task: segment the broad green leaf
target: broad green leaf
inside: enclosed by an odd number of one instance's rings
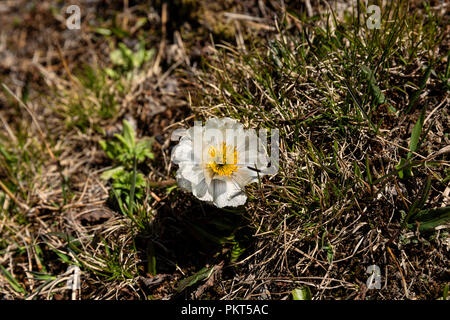
[[[124,66],[126,65],[126,61],[121,50],[117,49],[110,53],[110,59],[113,64],[119,66]]]
[[[123,136],[131,148],[132,149],[134,149],[135,145],[135,133],[133,128],[127,120],[124,120],[123,123]]]
[[[400,170],[398,172],[398,174],[400,178],[401,179],[413,176],[412,175],[412,171],[411,169],[414,163],[410,162],[407,165],[408,160],[404,158],[401,158],[398,164],[395,166],[396,170]]]
[[[118,153],[123,153],[122,156],[124,156],[128,155],[132,152],[133,148],[134,147],[130,144],[133,142],[124,137],[124,135],[118,134],[114,134],[115,138],[119,140],[125,147],[125,150],[121,150],[123,151]],[[115,149],[120,150],[120,149],[117,145]]]
[[[125,65],[126,65],[128,69],[132,69],[134,67],[133,62],[133,51],[127,47],[124,43],[119,43],[118,46],[119,46],[119,50],[122,52],[122,56],[125,61]]]
[[[108,36],[112,34],[111,30],[104,28],[100,28],[100,27],[95,29],[95,32],[102,35]]]
[[[177,292],[180,292],[184,290],[188,287],[193,285],[200,281],[207,279],[210,277],[215,267],[215,266],[209,268],[205,267],[203,268],[198,272],[193,275],[186,278],[180,281],[177,288],[176,289]]]
[[[297,288],[292,291],[293,300],[310,300],[312,299],[312,295],[310,290],[308,286],[305,286],[301,288]]]
[[[429,209],[422,210],[417,213],[412,220],[408,225],[408,228],[414,230],[417,228],[416,221],[419,223],[419,231],[429,231],[433,230],[438,226],[450,223],[450,206],[446,206],[448,207],[444,207]]]
[[[102,140],[98,142],[100,143],[99,144],[101,148],[105,151],[107,150],[107,142],[103,140]]]
[[[411,158],[413,154],[411,153],[417,151],[419,145],[419,141],[422,130],[425,117],[425,108],[426,110],[425,106],[422,110],[420,115],[412,131],[410,143],[410,148],[409,146],[410,151],[407,156],[407,160]]]
[[[119,166],[105,171],[101,174],[100,178],[104,180],[108,180],[116,176],[124,171],[124,167],[123,166]]]

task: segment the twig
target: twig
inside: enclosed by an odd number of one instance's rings
[[[387,250],[393,259],[400,273],[402,279],[402,283],[404,288],[406,298],[409,298],[409,296],[406,281],[400,265],[399,264],[395,256],[390,248],[391,247],[387,247],[386,246]]]
[[[150,188],[151,187],[156,187],[156,188],[160,187],[164,187],[168,186],[173,185],[177,182],[176,181],[175,179],[167,179],[169,180],[159,181],[149,181]]]
[[[29,211],[30,208],[25,204],[20,202],[12,193],[6,186],[6,185],[3,184],[1,180],[0,181],[0,186],[7,195],[20,207],[27,211]]]
[[[162,57],[164,53],[166,41],[166,36],[167,30],[166,26],[168,14],[166,13],[168,12],[167,7],[167,2],[163,2],[162,6],[161,21],[161,40],[157,56],[154,63],[152,68],[148,70],[155,75],[156,71],[159,67]]]
[[[65,70],[68,75],[69,78],[73,85],[77,85],[77,83],[72,76],[72,75],[64,57],[62,53],[62,51],[60,46],[58,43],[56,44],[59,57],[63,64],[63,66]]]

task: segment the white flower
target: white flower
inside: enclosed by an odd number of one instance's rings
[[[267,152],[254,130],[244,130],[243,125],[231,118],[214,118],[206,121],[205,126],[197,125],[184,131],[179,143],[174,149],[172,155],[172,161],[179,166],[176,176],[178,184],[181,188],[191,192],[200,200],[214,203],[219,208],[230,206],[234,207],[245,204],[247,198],[244,191],[245,185],[258,181],[258,177],[263,175],[268,163]]]

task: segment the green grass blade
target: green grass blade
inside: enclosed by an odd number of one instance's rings
[[[215,266],[209,268],[205,267],[203,268],[198,272],[193,275],[186,278],[180,281],[178,286],[176,289],[177,293],[182,291],[188,287],[193,285],[200,281],[204,280],[210,277],[215,267]]]
[[[411,136],[410,145],[409,147],[410,151],[407,156],[407,160],[411,158],[413,154],[413,152],[416,152],[419,146],[419,141],[422,130],[425,117],[425,108],[426,110],[425,106],[422,110],[418,120],[413,128]]]
[[[396,113],[397,111],[388,101],[377,84],[372,70],[366,66],[362,66],[361,69],[367,80],[368,81],[371,94],[375,100],[377,104],[377,105],[386,104],[388,105],[388,110],[393,113]]]
[[[156,259],[155,250],[153,242],[150,241],[148,245],[147,252],[147,258],[148,262],[147,263],[148,271],[151,275],[155,276],[157,274],[156,267]]]
[[[419,89],[414,92],[412,96],[409,104],[405,112],[405,113],[409,113],[414,107],[423,91],[430,76],[432,71],[432,68],[431,63],[427,68],[423,77],[419,85]]]
[[[419,231],[431,231],[438,226],[446,224],[450,222],[450,206],[446,206],[448,207],[443,207],[423,210],[419,211],[413,220],[419,222]],[[418,226],[414,223],[410,223],[412,224],[408,224],[408,228],[413,230]]]
[[[443,300],[447,300],[448,298],[449,284],[446,284],[443,291]]]
[[[0,270],[4,275],[6,279],[14,290],[19,293],[26,294],[26,292],[25,290],[13,276],[1,265],[0,266]]]
[[[136,183],[136,169],[137,171],[136,164],[136,156],[134,156],[133,161],[133,169],[131,185],[130,192],[128,207],[130,217],[131,216],[133,216],[134,199]]]
[[[407,224],[410,219],[416,216],[420,209],[424,206],[429,194],[431,187],[431,178],[429,175],[426,182],[421,194],[419,198],[416,199],[410,208],[407,215],[404,220],[403,225],[403,227]]]

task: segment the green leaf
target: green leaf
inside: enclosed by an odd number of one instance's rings
[[[395,166],[396,170],[399,170],[398,173],[399,178],[401,179],[405,178],[413,176],[412,175],[412,173],[411,168],[413,164],[411,162],[404,158],[401,158],[398,164]],[[406,163],[409,162],[408,164]]]
[[[146,52],[145,47],[144,45],[140,45],[137,51],[132,57],[133,66],[136,68],[141,66],[145,61]]]
[[[449,284],[446,284],[443,291],[443,300],[447,300],[448,298]]]
[[[26,292],[25,290],[13,276],[0,264],[0,271],[2,272],[9,283],[14,290],[19,293],[26,294]]]
[[[39,259],[39,263],[43,273],[47,273],[47,270],[45,265],[43,261],[43,253],[39,245],[37,244],[35,245],[34,246],[37,258],[38,261]]]
[[[419,198],[415,200],[413,204],[411,207],[410,211],[414,212],[413,213],[412,216],[413,218],[415,215],[417,213],[412,211],[416,210],[418,210],[417,211],[423,208],[428,198],[430,190],[431,190],[431,180],[432,180],[431,176],[428,176],[423,189],[421,193]]]
[[[237,261],[238,259],[246,249],[241,247],[238,241],[236,241],[233,246],[232,250],[231,251],[230,258],[230,262],[233,263]]]
[[[113,27],[111,27],[111,31],[119,38],[123,38],[131,36],[130,35],[130,33],[123,29],[119,27],[115,26]]]
[[[431,64],[430,64],[425,71],[425,73],[421,80],[420,84],[419,85],[419,89],[414,92],[410,100],[410,102],[405,112],[405,113],[409,113],[413,108],[417,102],[418,99],[423,91],[430,76],[432,71],[432,67]]]
[[[126,169],[131,169],[135,157],[138,163],[142,162],[147,158],[151,159],[155,158],[151,150],[153,142],[153,138],[145,137],[141,138],[136,144],[135,131],[128,121],[124,120],[123,123],[123,130],[121,134],[115,134],[114,136],[117,141],[99,141],[100,146],[111,159],[114,160],[120,164]],[[105,178],[110,178],[112,173],[105,173]],[[111,178],[116,178],[120,174],[116,174]]]
[[[100,27],[95,29],[95,32],[102,35],[109,36],[112,34],[111,30],[110,30],[106,28],[100,28]]]
[[[413,220],[419,222],[419,231],[432,231],[438,226],[446,224],[450,222],[450,206],[446,206],[448,207],[444,207],[429,209],[421,210],[414,216]],[[408,229],[415,230],[417,226],[415,222],[408,224]]]
[[[367,154],[366,157],[366,168],[368,181],[369,185],[372,185],[372,179],[370,169],[369,160]]]
[[[431,186],[431,177],[429,176],[419,197],[417,198],[409,209],[408,213],[404,219],[402,224],[402,228],[404,228],[411,218],[414,218],[419,211],[424,206],[429,194]]]
[[[120,175],[123,174],[124,170],[124,168],[123,166],[119,166],[105,171],[101,174],[100,178],[103,180],[108,180],[112,178],[115,178]]]
[[[132,215],[133,215],[134,203],[134,199],[136,184],[136,157],[134,157],[133,162],[133,170],[132,175],[131,186],[129,196],[129,200],[128,204],[129,214]]]
[[[372,70],[366,66],[361,66],[361,69],[367,79],[369,83],[369,87],[372,95],[377,104],[377,105],[386,104],[388,105],[388,110],[393,113],[396,113],[397,111],[388,101],[377,84]]]
[[[413,156],[412,152],[416,152],[419,146],[419,141],[422,130],[425,117],[425,108],[426,110],[425,106],[421,111],[421,113],[418,120],[413,128],[411,136],[410,145],[409,147],[410,151],[407,156],[407,159],[409,159]]]
[[[118,45],[125,63],[124,63],[126,66],[128,70],[129,70],[133,69],[134,65],[133,64],[133,51],[127,47],[124,43],[119,43]]]
[[[106,74],[112,79],[117,79],[119,78],[119,74],[117,72],[110,68],[105,68],[103,69]]]
[[[141,17],[143,18],[139,18],[136,23],[134,27],[135,30],[137,30],[141,27],[147,23],[148,19],[145,17]]]
[[[42,272],[27,271],[32,275],[33,275],[33,279],[36,280],[56,280],[57,278],[57,276],[56,276]]]
[[[301,288],[297,288],[292,291],[293,300],[310,300],[312,299],[312,295],[310,290],[308,286],[305,286]]]
[[[166,188],[166,194],[169,194],[178,187],[177,184],[175,184],[171,186]]]
[[[156,259],[155,250],[154,246],[152,242],[149,242],[147,250],[147,258],[148,262],[147,263],[148,271],[151,275],[155,276],[157,274],[156,267]]]
[[[126,64],[126,60],[123,55],[122,51],[118,49],[114,50],[110,53],[110,59],[113,64],[119,66],[125,66]]]
[[[193,275],[186,278],[180,281],[177,288],[176,289],[177,292],[180,292],[184,290],[188,287],[193,285],[200,281],[207,279],[210,277],[215,267],[215,266],[209,268],[205,267],[203,268],[198,272]]]
[[[75,264],[70,257],[66,255],[60,251],[56,249],[52,249],[53,253],[54,251],[62,261],[63,262],[70,265],[71,264]]]
[[[132,149],[134,149],[135,145],[135,132],[133,128],[130,123],[126,120],[124,120],[123,123],[123,136],[126,141],[131,148]]]
[[[107,147],[107,142],[103,140],[100,140],[99,143],[100,147],[105,151],[107,150],[108,146]]]
[[[141,162],[145,160],[145,158],[154,159],[154,156],[151,150],[153,144],[153,140],[152,138],[144,137],[137,142],[135,149],[136,155],[138,162]]]

